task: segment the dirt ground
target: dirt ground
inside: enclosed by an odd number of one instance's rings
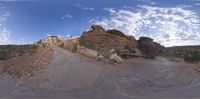
[[[60,99],[142,99],[170,99],[195,99],[200,97],[200,73],[193,71],[194,64],[189,64],[182,62],[174,62],[170,61],[166,58],[162,57],[158,57],[154,60],[152,60],[137,58],[126,60],[123,64],[113,65],[105,65],[101,63],[77,54],[74,54],[65,50],[59,48],[55,48],[54,51],[53,58],[49,65],[43,71],[36,74],[29,78],[15,79],[5,75],[1,75],[0,80],[0,98],[7,99]]]

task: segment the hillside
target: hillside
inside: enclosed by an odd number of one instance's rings
[[[177,46],[173,47],[170,47],[166,48],[166,50],[164,54],[167,56],[174,57],[182,58],[183,59],[187,62],[193,63],[198,62],[200,61],[200,46]]]

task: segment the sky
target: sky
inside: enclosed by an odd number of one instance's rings
[[[158,42],[165,46],[171,46],[194,45],[200,45],[200,0],[0,0],[0,45],[11,44],[30,44],[40,39],[44,39],[48,35],[54,35],[67,38],[73,36],[80,36],[83,32],[88,30],[90,26],[95,24],[100,25],[107,29],[118,29],[127,35],[133,36],[137,39],[142,36],[145,36],[153,38],[155,42]]]

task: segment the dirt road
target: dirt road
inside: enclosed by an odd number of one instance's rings
[[[184,63],[172,62],[162,57],[158,57],[154,60],[141,59],[137,58],[135,59],[127,60],[122,64],[114,66],[107,66],[88,58],[81,56],[77,54],[73,54],[65,50],[58,48],[54,49],[54,54],[53,59],[48,67],[42,72],[32,76],[31,78],[23,78],[27,81],[14,80],[6,76],[0,77],[0,98],[7,99],[13,99],[17,98],[20,99],[24,98],[35,99],[96,99],[139,99],[143,98],[152,99],[190,99],[194,98],[195,99],[200,97],[200,75],[192,70],[193,65]]]

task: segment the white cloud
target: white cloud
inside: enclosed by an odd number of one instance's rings
[[[65,37],[69,38],[70,36],[71,38],[71,34],[68,33]]]
[[[7,11],[6,11],[4,7],[1,7],[0,10],[0,45],[6,44],[10,43],[10,32],[5,26],[4,28],[4,23],[10,15],[11,14]]]
[[[70,35],[72,34],[68,33],[64,35],[56,35],[57,37],[62,38],[70,38],[72,36]]]
[[[60,38],[70,38],[72,35],[69,33],[62,35],[58,34],[60,35],[48,33],[44,35],[47,37],[48,36],[53,36],[51,35],[59,37]]]
[[[130,10],[126,10],[122,9],[121,10],[117,10],[110,8],[105,10],[110,12],[110,17],[107,18],[97,19],[92,22],[94,24],[99,24],[105,27],[106,28],[114,28],[122,30],[122,31],[128,35],[132,35],[136,37],[137,39],[142,36],[147,36],[153,38],[154,38],[155,41],[160,43],[166,46],[181,45],[189,45],[200,44],[200,32],[200,25],[199,18],[197,15],[197,13],[191,10],[186,9],[186,7],[182,6],[181,6],[170,8],[155,7],[149,6],[139,6],[140,9],[135,10],[135,9]]]
[[[10,32],[5,28],[1,29],[3,28],[0,28],[0,45],[9,44],[10,42],[10,38],[9,40],[10,36]]]
[[[60,18],[62,19],[66,19],[66,18],[70,19],[74,17],[73,16],[69,14],[67,14],[62,17]]]
[[[109,11],[112,15],[112,13],[116,13],[117,12],[113,9],[115,8],[104,8],[105,11]]]
[[[83,10],[87,10],[94,11],[95,9],[91,7],[82,7]]]
[[[80,7],[82,10],[86,10],[93,11],[95,10],[95,8],[89,7],[84,6],[80,4],[75,4],[75,6]]]

